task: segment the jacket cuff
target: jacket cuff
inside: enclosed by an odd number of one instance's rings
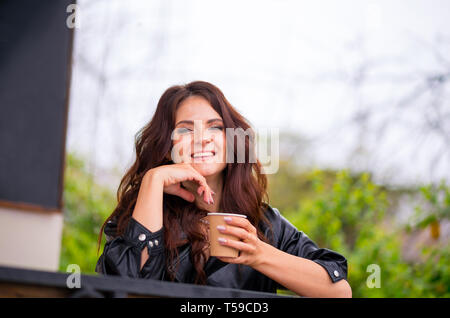
[[[148,247],[148,254],[150,255],[162,251],[164,248],[164,226],[159,230],[155,232],[151,232],[144,226],[132,217],[131,217],[127,227],[123,236],[124,239],[132,245],[136,247],[141,251],[144,247]]]
[[[318,264],[322,266],[326,270],[330,277],[333,283],[335,283],[343,279],[347,279],[347,273],[339,266],[334,262],[325,261],[323,260],[318,259],[314,260],[311,260]]]

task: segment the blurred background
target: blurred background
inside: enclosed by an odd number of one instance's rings
[[[79,264],[83,273],[93,273],[97,259],[97,237],[101,225],[114,209],[119,181],[134,160],[134,140],[136,132],[151,119],[160,96],[170,86],[197,80],[209,81],[219,87],[233,106],[243,114],[255,129],[276,128],[280,129],[280,165],[277,173],[268,175],[270,203],[321,247],[332,249],[348,257],[349,279],[355,297],[450,297],[450,44],[450,1],[418,1],[269,1],[77,0],[75,21],[64,177],[62,237],[58,269],[64,272],[69,264]],[[374,281],[371,264],[379,265],[379,274]]]

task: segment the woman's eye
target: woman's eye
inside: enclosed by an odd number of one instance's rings
[[[214,129],[223,130],[224,127],[222,126],[214,126],[209,128]]]
[[[192,130],[188,128],[179,128],[177,129],[178,133],[182,134],[191,132]]]

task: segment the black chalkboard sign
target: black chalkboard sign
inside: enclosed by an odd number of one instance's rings
[[[66,132],[68,109],[68,99],[70,83],[71,55],[74,29],[67,27],[66,21],[68,17],[67,6],[75,2],[68,0],[0,0],[0,205],[35,210],[62,211],[63,173],[64,169]]]

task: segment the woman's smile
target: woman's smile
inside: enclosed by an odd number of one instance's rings
[[[215,157],[215,152],[207,151],[203,152],[200,152],[192,154],[191,157],[192,157],[194,162],[200,162],[213,161],[216,156]]]

